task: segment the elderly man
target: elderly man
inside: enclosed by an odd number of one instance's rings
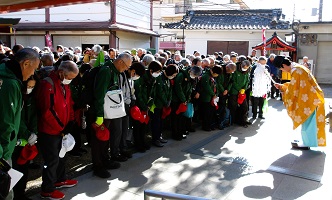
[[[42,177],[41,196],[44,198],[62,199],[66,196],[61,192],[55,189],[57,188],[70,187],[76,186],[77,182],[76,180],[67,180],[65,172],[65,159],[58,156],[61,149],[63,135],[70,133],[74,122],[74,118],[73,103],[69,86],[70,82],[77,76],[79,71],[77,65],[72,61],[62,61],[57,71],[52,71],[48,77],[41,81],[38,93],[38,103],[37,105],[39,118],[38,123],[39,141],[41,153],[44,160],[44,165]]]
[[[306,67],[311,71],[312,70],[311,67],[311,63],[307,61],[309,60],[307,56],[305,56],[303,57],[303,61],[302,65]]]
[[[101,126],[104,122],[104,99],[107,91],[112,90],[119,89],[119,82],[118,78],[120,74],[125,71],[130,67],[132,63],[132,56],[126,53],[122,53],[112,62],[110,61],[104,64],[106,65],[101,67],[95,78],[96,82],[95,82],[93,91],[94,101],[89,110],[88,113],[87,123],[96,125],[97,126]],[[95,130],[92,130],[91,141],[91,150],[93,167],[94,175],[95,175],[101,178],[108,178],[112,175],[106,169],[115,169],[120,167],[119,163],[111,160],[108,152],[109,146],[109,141],[102,141],[97,138]],[[110,123],[110,121],[106,119],[105,124]],[[110,140],[114,140],[112,139],[112,135]]]
[[[293,122],[293,129],[295,129],[302,124],[302,136],[303,144],[302,148],[308,149],[311,147],[326,146],[325,125],[324,95],[323,92],[317,83],[313,75],[311,74],[309,69],[302,65],[296,63],[292,63],[289,59],[282,56],[277,56],[274,61],[274,65],[283,71],[291,73],[291,79],[290,83],[276,84],[275,85],[283,94],[283,101],[289,115]],[[293,142],[292,144],[294,148],[302,147],[297,142]]]
[[[149,65],[152,61],[155,61],[155,59],[153,55],[149,54],[148,54],[144,56],[142,60],[141,58],[141,62],[145,67],[147,69]]]
[[[280,83],[279,73],[279,69],[275,66],[273,61],[274,61],[276,55],[274,54],[270,54],[269,59],[268,59],[266,64],[269,66],[271,75],[272,78],[275,82]],[[275,86],[274,88],[273,83],[271,83],[271,98],[274,99],[277,97],[279,97],[279,91]]]
[[[21,117],[22,99],[22,82],[27,80],[31,76],[32,76],[39,65],[39,54],[32,49],[28,48],[24,48],[17,52],[13,60],[8,61],[4,64],[1,64],[0,67],[0,112],[2,116],[2,120],[0,120],[0,157],[7,161],[11,164],[12,153],[13,153],[17,140],[17,136],[19,129]],[[13,199],[13,194],[14,193],[10,192],[6,199]]]

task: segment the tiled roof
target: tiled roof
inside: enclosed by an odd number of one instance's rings
[[[192,10],[188,11],[181,21],[173,23],[168,23],[163,26],[164,28],[173,29],[183,29],[183,22],[187,23],[184,29],[195,30],[206,29],[213,30],[236,29],[247,29],[258,30],[264,27],[268,29],[289,29],[290,25],[288,21],[281,21],[282,11],[281,9],[257,9],[255,10]]]

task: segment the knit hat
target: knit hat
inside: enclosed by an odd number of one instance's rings
[[[238,98],[237,103],[241,105],[244,101],[246,98],[246,94],[245,93],[243,94],[239,93],[238,96]]]
[[[165,119],[171,112],[171,107],[163,107],[162,114],[162,119]]]
[[[177,115],[186,111],[187,109],[187,105],[183,103],[181,103],[178,108],[176,112]]]
[[[38,153],[38,151],[36,145],[32,145],[26,144],[28,145],[25,145],[21,152],[19,157],[17,161],[17,164],[22,165],[26,164],[27,161],[32,160],[35,158]]]
[[[110,137],[110,133],[109,131],[104,124],[101,124],[99,127],[95,122],[94,124],[93,122],[92,127],[95,133],[98,140],[103,141],[108,141]]]
[[[131,117],[135,120],[141,121],[140,120],[142,116],[142,114],[140,110],[137,106],[133,106],[130,110]]]

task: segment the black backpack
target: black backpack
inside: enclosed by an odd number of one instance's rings
[[[79,104],[80,109],[81,108],[86,108],[86,105],[90,105],[90,107],[93,103],[94,97],[93,92],[95,87],[96,77],[99,71],[99,70],[103,67],[99,66],[98,67],[90,68],[92,69],[88,70],[83,74],[81,82],[81,96]],[[102,66],[104,67],[108,67],[106,66]]]

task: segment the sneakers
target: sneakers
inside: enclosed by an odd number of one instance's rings
[[[78,181],[76,180],[66,180],[66,181],[55,183],[54,185],[57,189],[62,188],[67,188],[72,187],[76,185],[77,185]]]
[[[47,198],[53,200],[60,200],[64,198],[66,196],[63,193],[57,190],[52,191],[54,192],[48,192],[50,193],[45,192],[41,192],[41,198]]]
[[[159,140],[161,143],[167,143],[169,141],[161,137]]]
[[[93,174],[98,177],[101,178],[107,178],[111,177],[111,173],[106,170],[97,170],[99,171],[94,171]]]
[[[158,140],[152,142],[154,146],[159,147],[163,147],[164,145]]]

